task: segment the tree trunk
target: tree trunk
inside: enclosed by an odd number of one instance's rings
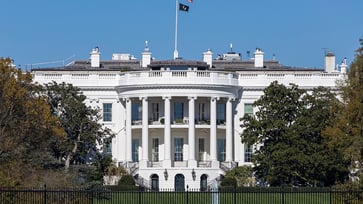
[[[76,152],[78,147],[78,142],[80,142],[80,137],[81,139],[80,135],[81,135],[80,133],[77,137],[77,139],[74,143],[73,149],[72,150],[67,156],[65,162],[65,171],[68,171],[70,166],[70,161],[72,157]]]

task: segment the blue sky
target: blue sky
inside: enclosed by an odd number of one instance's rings
[[[190,6],[189,12],[179,12],[179,56],[185,59],[201,60],[203,51],[211,49],[215,56],[229,51],[229,44],[233,43],[233,50],[242,54],[243,59],[247,58],[246,51],[254,51],[257,46],[264,51],[266,59],[271,59],[273,55],[284,65],[303,67],[323,67],[324,50],[333,51],[336,55],[337,63],[347,56],[349,64],[354,59],[354,50],[359,47],[358,39],[363,36],[363,0],[357,0],[222,0],[194,0],[192,4],[184,0],[178,0]],[[129,53],[140,59],[145,43],[148,39],[151,51],[156,59],[172,59],[174,48],[175,0],[61,0],[57,1],[49,0],[2,0],[0,18],[2,23],[0,35],[0,57],[13,57],[15,65],[20,65],[24,70],[27,64],[50,62],[68,59],[89,59],[89,53],[95,45],[100,47],[102,60],[111,59],[112,53]],[[58,66],[62,63],[46,65],[49,66]]]

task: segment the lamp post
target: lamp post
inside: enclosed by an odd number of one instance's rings
[[[164,174],[165,181],[166,180],[168,180],[168,174],[167,169],[165,169]]]
[[[192,172],[192,177],[195,182],[196,177],[196,173],[193,167]]]

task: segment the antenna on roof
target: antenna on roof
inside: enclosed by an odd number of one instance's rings
[[[58,64],[62,63],[62,66],[64,66],[66,62],[70,60],[76,56],[74,55],[71,56],[65,59],[61,60],[52,61],[44,62],[37,63],[25,64],[25,65],[26,70],[28,65],[31,67],[29,68],[33,68],[33,66],[45,65],[49,64],[47,65],[54,64]],[[69,64],[68,62],[67,65]]]

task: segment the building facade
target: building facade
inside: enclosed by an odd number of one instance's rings
[[[112,60],[101,60],[99,48],[92,49],[89,60],[80,60],[63,67],[32,69],[34,81],[40,84],[48,83],[52,81],[70,83],[80,88],[87,98],[86,102],[89,106],[102,109],[103,118],[102,123],[116,134],[109,146],[102,151],[110,152],[117,165],[124,166],[136,179],[138,184],[153,189],[179,189],[190,188],[204,190],[213,185],[229,170],[237,166],[251,165],[252,147],[241,143],[240,135],[242,131],[239,120],[246,114],[253,114],[254,109],[252,105],[263,93],[263,89],[276,80],[286,85],[293,83],[304,89],[311,89],[318,86],[335,88],[337,80],[344,78],[347,67],[345,60],[339,65],[340,69],[336,70],[334,54],[330,53],[325,58],[326,69],[309,69],[284,66],[276,60],[265,60],[261,49],[256,49],[253,58],[243,60],[240,54],[232,52],[213,58],[213,53],[209,50],[204,53],[202,61],[174,60],[154,60],[147,44],[140,60],[134,58],[129,54],[113,54]]]

